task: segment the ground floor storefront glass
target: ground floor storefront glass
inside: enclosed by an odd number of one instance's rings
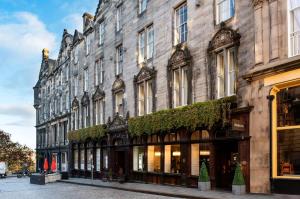
[[[273,87],[271,93],[274,97],[272,104],[272,124],[273,128],[272,145],[273,149],[272,154],[272,169],[273,183],[272,187],[274,192],[285,193],[290,193],[294,192],[300,188],[299,183],[300,185],[300,87],[299,82],[298,84],[292,85],[287,86],[286,84]]]

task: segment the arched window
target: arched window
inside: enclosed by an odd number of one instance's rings
[[[104,124],[104,120],[105,116],[104,115],[105,111],[104,100],[105,95],[104,91],[99,88],[99,86],[97,86],[97,88],[93,96],[93,101],[94,109],[93,107],[94,115],[94,123],[95,125]]]
[[[79,127],[79,103],[76,97],[75,97],[72,103],[72,128],[73,130],[77,130]]]

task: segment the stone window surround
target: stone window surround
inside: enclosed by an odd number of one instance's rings
[[[112,87],[112,91],[113,113],[112,115],[115,116],[115,115],[119,115],[120,114],[116,113],[116,94],[122,93],[123,95],[123,114],[125,114],[125,101],[124,97],[125,91],[125,84],[123,80],[121,79],[119,75],[117,75],[116,80],[114,82]],[[124,115],[123,116],[124,118]]]
[[[99,86],[97,86],[96,90],[92,97],[94,109],[93,107],[93,116],[94,114],[93,120],[93,124],[95,125],[97,124],[96,117],[97,112],[96,108],[96,104],[98,101],[102,101],[102,109],[103,111],[102,120],[105,124],[105,99],[104,101],[105,97],[105,93],[102,89],[101,90]],[[100,120],[101,122],[101,119]]]
[[[216,77],[213,77],[217,75],[216,70],[217,72],[217,54],[218,54],[223,51],[224,52],[229,49],[233,48],[235,55],[235,62],[237,66],[238,64],[238,50],[240,43],[240,39],[241,37],[239,33],[228,27],[226,27],[224,22],[220,23],[220,28],[213,37],[209,44],[207,52],[208,52],[208,71],[210,75],[209,74],[210,90],[210,98],[212,99],[216,99],[217,97]],[[236,82],[236,92],[238,89],[238,82]],[[238,68],[236,70],[238,73]]]
[[[135,105],[135,116],[138,116],[138,96],[139,92],[138,90],[140,84],[144,84],[148,81],[152,81],[152,113],[156,111],[156,96],[155,98],[156,92],[156,75],[157,71],[153,68],[150,68],[144,65],[143,65],[139,72],[135,77],[134,75],[134,82],[133,80],[134,86]],[[145,114],[146,114],[145,110],[144,113]]]
[[[187,67],[188,73],[188,91],[187,104],[191,104],[192,102],[192,58],[188,49],[186,45],[184,44],[178,44],[173,48],[173,52],[171,57],[168,62],[167,71],[168,88],[169,104],[169,108],[174,108],[173,89],[173,83],[174,79],[173,74],[174,74],[174,70],[179,69],[186,67]]]

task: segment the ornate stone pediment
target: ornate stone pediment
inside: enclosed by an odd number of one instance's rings
[[[89,99],[88,92],[84,92],[84,94],[81,100],[81,104],[84,106],[90,105],[89,104]]]
[[[117,77],[117,78],[114,82],[112,87],[112,91],[116,93],[117,92],[124,91],[125,89],[125,84],[123,80],[119,77]]]
[[[121,115],[120,117],[119,113],[116,113],[116,114],[111,122],[110,116],[107,123],[107,125],[109,130],[112,131],[117,131],[126,129],[127,122],[128,118],[128,113],[125,120]]]
[[[79,103],[76,97],[75,97],[72,102],[72,109],[77,108],[79,107]]]
[[[213,39],[209,42],[209,46],[208,51],[211,51],[220,48],[220,47],[232,44],[232,45],[236,44],[237,45],[239,44],[240,36],[241,38],[240,34],[230,28],[225,27],[225,25],[222,21],[221,25],[221,29],[214,35]]]
[[[252,0],[252,3],[254,8],[259,7],[261,7],[263,3],[265,0]]]
[[[134,81],[138,83],[144,81],[148,80],[153,78],[155,74],[155,70],[150,68],[146,66],[143,66],[139,72],[135,77],[134,75]]]
[[[177,68],[186,65],[188,65],[191,59],[191,57],[189,51],[185,45],[179,44],[175,47],[175,49],[170,59],[168,64],[169,68]]]
[[[101,89],[100,88],[98,85],[97,88],[95,92],[95,94],[94,92],[92,99],[93,97],[93,101],[100,100],[104,98],[105,96],[105,92]]]

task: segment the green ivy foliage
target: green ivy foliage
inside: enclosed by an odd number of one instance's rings
[[[197,128],[204,128],[211,129],[214,125],[218,123],[223,122],[223,124],[227,122],[227,108],[229,104],[236,101],[236,97],[228,97],[217,100],[213,100],[205,102],[201,102],[186,106],[173,109],[163,110],[148,115],[130,118],[128,122],[128,127],[129,133],[133,136],[139,136],[145,133],[148,134],[153,134],[161,132],[169,132],[180,128],[184,128],[194,130]]]
[[[103,137],[106,135],[107,130],[105,125],[97,125],[95,126],[94,126],[86,128],[73,131],[70,131],[68,134],[68,139],[71,141],[79,142],[83,142],[87,140],[89,138],[93,140]]]
[[[207,169],[205,162],[203,161],[200,168],[199,181],[200,182],[209,182],[210,180]]]
[[[234,177],[233,182],[232,184],[235,185],[245,185],[244,177],[241,169],[241,165],[239,164],[237,164]]]

